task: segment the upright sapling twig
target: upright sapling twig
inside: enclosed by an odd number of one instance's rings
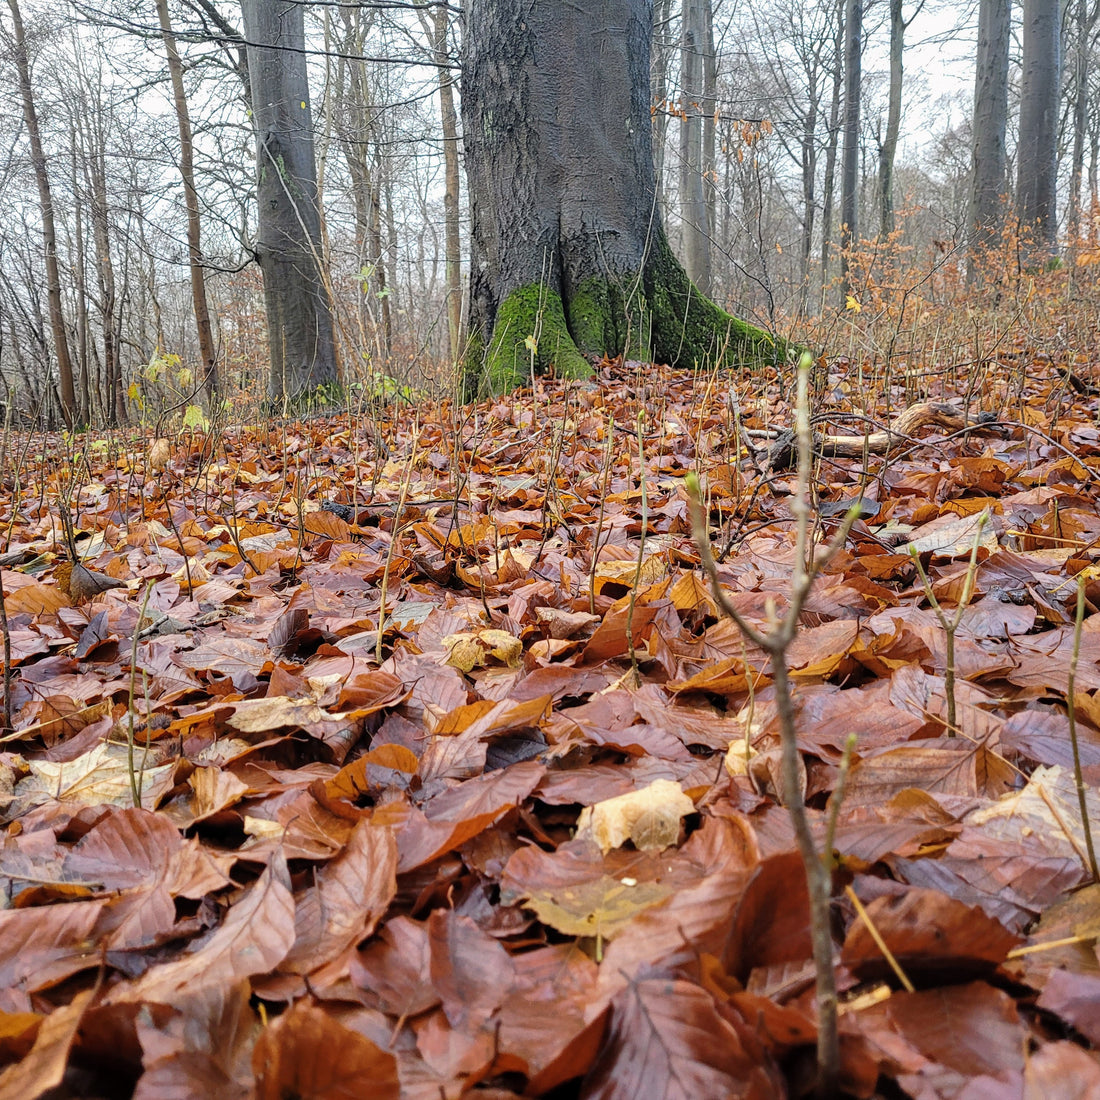
[[[770,656],[781,736],[783,797],[791,817],[807,881],[818,1007],[817,1094],[821,1097],[835,1096],[839,1071],[839,1046],[837,1024],[837,994],[830,923],[831,867],[815,844],[809,817],[800,792],[800,758],[787,652],[798,631],[799,615],[817,575],[842,546],[859,513],[859,502],[853,505],[821,555],[814,555],[811,545],[811,516],[810,497],[813,462],[813,445],[809,411],[809,376],[813,359],[804,353],[798,363],[796,408],[797,488],[789,506],[796,522],[796,538],[789,607],[783,616],[779,616],[772,601],[767,604],[767,628],[755,628],[732,606],[720,584],[700,500],[699,478],[692,472],[686,479],[694,539],[716,603],[748,640]]]
[[[944,684],[947,712],[946,718],[947,736],[953,738],[957,735],[955,686],[956,676],[955,647],[956,633],[973,592],[977,563],[977,555],[985,525],[989,518],[989,512],[986,508],[979,516],[963,586],[954,615],[948,619],[934,593],[932,585],[915,549],[910,545],[909,552],[919,575],[925,593],[945,633],[946,643]]]
[[[1080,808],[1090,872],[1094,883],[1100,882],[1100,873],[1094,848],[1087,804],[1087,787],[1083,779],[1076,727],[1074,694],[1076,673],[1079,656],[1085,601],[1085,577],[1079,574],[1078,580],[1073,645],[1067,683],[1067,712],[1074,764],[1074,773]]]

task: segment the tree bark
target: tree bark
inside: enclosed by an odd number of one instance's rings
[[[679,117],[680,139],[679,183],[681,214],[683,264],[688,275],[701,292],[708,295],[711,290],[711,248],[712,225],[708,216],[707,185],[705,177],[706,69],[713,68],[713,62],[708,63],[709,55],[707,33],[710,0],[683,0],[681,19],[681,97]],[[711,133],[713,137],[713,106],[710,110]]]
[[[271,368],[269,394],[273,402],[299,399],[317,387],[337,382],[337,374],[330,304],[322,273],[322,243],[312,125],[304,49],[304,24],[301,4],[287,0],[242,0],[254,125],[257,141],[257,237],[254,250],[263,275]]]
[[[1090,46],[1096,21],[1100,16],[1100,4],[1094,3],[1090,13],[1088,0],[1077,0],[1074,15],[1074,31],[1075,35],[1073,75],[1073,135],[1069,198],[1067,217],[1067,236],[1072,253],[1071,260],[1075,259],[1081,236],[1081,192],[1084,176],[1085,145],[1088,126],[1088,83]]]
[[[1004,198],[1006,191],[1006,146],[1011,0],[980,0],[973,124],[973,142],[969,210],[972,261],[968,269],[968,277],[973,279],[978,268],[973,259],[981,250],[989,248],[997,238],[1004,218]]]
[[[1017,213],[1022,230],[1031,234],[1030,260],[1040,262],[1056,252],[1057,141],[1059,124],[1060,50],[1060,5],[1049,0],[1023,0],[1023,52],[1018,152]]]
[[[77,412],[73,370],[62,303],[60,277],[57,256],[57,242],[52,195],[32,88],[29,59],[21,13],[17,0],[7,0],[13,22],[14,53],[21,93],[24,119],[27,127],[33,168],[38,192],[43,231],[43,244],[50,325],[58,368],[59,385],[62,416],[69,425],[74,424]]]
[[[656,186],[651,138],[650,51],[653,0],[572,0],[567,6],[548,0],[472,0],[467,12],[462,105],[471,214],[470,343],[467,365],[471,374],[499,389],[521,384],[533,368],[554,369],[565,376],[586,376],[592,371],[586,355],[626,353],[684,365],[783,354],[782,342],[720,310],[696,289],[671,253],[656,205]]]
[[[851,289],[849,282],[849,257],[853,244],[859,239],[858,210],[859,158],[860,148],[860,91],[862,48],[862,0],[847,0],[845,11],[844,38],[844,140],[841,177],[841,245],[842,299],[847,297]]]
[[[844,80],[842,59],[845,22],[844,16],[846,0],[835,0],[835,25],[836,29],[833,78],[828,121],[828,133],[823,184],[821,261],[819,275],[819,304],[824,308],[825,290],[829,283],[830,258],[833,241],[834,213],[836,189],[836,165],[841,125],[842,93]]]
[[[156,0],[157,13],[166,55],[180,140],[179,170],[183,182],[187,227],[188,252],[193,306],[196,324],[199,353],[206,392],[212,400],[218,393],[217,357],[205,287],[205,270],[202,251],[200,209],[194,174],[192,133],[183,76],[183,67],[171,22],[167,0]]]
[[[462,300],[460,224],[460,159],[457,112],[454,97],[454,79],[451,71],[448,44],[449,16],[446,6],[440,5],[432,10],[433,49],[438,67],[438,74],[444,161],[444,241],[448,328],[452,363],[458,363],[461,348]]]
[[[894,165],[899,136],[902,109],[904,66],[904,36],[908,26],[924,6],[924,0],[920,0],[908,21],[903,18],[903,0],[890,0],[889,87],[887,122],[885,133],[879,151],[879,175],[881,210],[880,232],[884,239],[895,230],[894,175]]]

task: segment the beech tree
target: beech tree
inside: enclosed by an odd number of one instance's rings
[[[1053,253],[1056,249],[1057,150],[1058,146],[1060,76],[1060,6],[1047,0],[1025,0],[1023,7],[1023,43],[1019,133],[1017,160],[1017,214],[1022,227],[1028,227],[1034,232],[1034,243],[1039,253]]]
[[[848,276],[848,251],[859,238],[858,221],[858,186],[859,178],[862,36],[862,0],[846,0],[844,30],[844,139],[841,188],[841,246],[842,296],[846,297],[850,290]]]
[[[1003,218],[1003,200],[1006,190],[1006,147],[1011,0],[980,0],[976,65],[969,214],[973,248],[988,246],[992,241]],[[971,264],[970,275],[976,269]]]
[[[74,377],[62,302],[60,274],[57,257],[57,236],[54,219],[54,205],[32,86],[30,64],[21,12],[17,0],[7,0],[13,23],[12,36],[24,117],[31,149],[31,158],[38,190],[47,283],[50,325],[58,369],[61,411],[67,425],[75,423],[77,410]]]
[[[263,275],[271,365],[270,396],[273,401],[298,398],[310,390],[337,380],[331,309],[322,274],[322,249],[316,166],[306,66],[302,4],[285,0],[243,0],[241,5],[247,48],[253,120],[257,144],[257,237],[254,250]]]
[[[782,341],[722,311],[695,288],[670,249],[658,211],[651,131],[650,46],[653,0],[537,0],[518,6],[511,0],[470,0],[462,70],[462,106],[471,215],[471,248],[468,370],[500,389],[520,384],[533,368],[554,368],[560,376],[585,376],[592,370],[586,356],[621,353],[680,365],[775,356],[783,351]]]

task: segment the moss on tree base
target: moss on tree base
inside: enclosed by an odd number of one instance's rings
[[[532,369],[545,372],[553,369],[558,375],[573,378],[588,377],[592,372],[591,364],[582,356],[570,332],[560,295],[543,286],[531,285],[514,290],[499,307],[484,366],[489,383],[495,392],[507,392],[530,380]]]
[[[786,342],[722,310],[695,288],[672,252],[662,232],[658,234],[640,277],[592,277],[583,281],[564,298],[556,292],[537,283],[513,290],[499,306],[488,348],[474,334],[467,355],[467,382],[474,391],[487,387],[498,394],[528,383],[533,373],[555,372],[559,377],[580,378],[592,375],[591,359],[604,355],[644,359],[689,367],[750,365],[784,360],[789,352]]]

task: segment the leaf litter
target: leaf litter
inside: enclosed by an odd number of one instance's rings
[[[806,1092],[817,1028],[806,888],[791,825],[777,799],[779,728],[769,659],[720,617],[691,540],[685,474],[703,478],[725,597],[756,625],[784,606],[792,562],[791,481],[736,461],[736,426],[711,377],[604,362],[594,384],[550,382],[461,412],[444,401],[359,426],[340,419],[146,441],[146,464],[30,468],[3,505],[14,551],[2,574],[12,658],[11,721],[1,752],[0,1099],[45,1096],[771,1097]],[[1045,405],[1042,367],[1035,368],[1026,426],[922,436],[897,456],[823,462],[815,485],[824,530],[856,499],[861,519],[810,597],[790,657],[806,798],[821,843],[850,734],[855,738],[834,840],[834,938],[842,1003],[842,1079],[848,1094],[1051,1096],[1068,1079],[1083,1097],[1100,1089],[1100,920],[1074,778],[1067,709],[1078,577],[1087,597],[1072,699],[1091,820],[1100,806],[1100,641],[1095,410]],[[957,737],[947,737],[947,643],[907,549],[921,555],[937,600],[953,615],[975,537],[980,540],[973,592],[955,635]],[[751,430],[794,419],[777,388],[740,417]],[[80,586],[64,553],[62,503],[87,535]]]

